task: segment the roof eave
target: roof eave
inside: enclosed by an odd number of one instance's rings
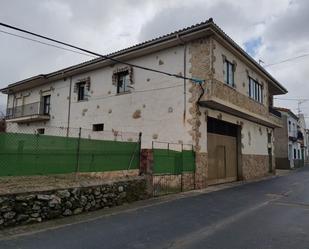
[[[275,87],[279,90],[280,94],[284,94],[288,93],[287,89],[284,87],[270,74],[258,63],[243,49],[226,34],[225,33],[221,28],[214,23],[212,23],[212,28],[213,28],[215,33],[219,36],[225,40],[231,45],[240,53],[250,62],[262,72],[267,78],[267,79],[271,81]]]

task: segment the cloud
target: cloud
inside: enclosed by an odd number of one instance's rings
[[[305,53],[309,53],[309,29],[305,27],[309,20],[309,2],[305,0],[267,0],[253,1],[241,0],[237,1],[231,0],[192,0],[188,1],[172,0],[119,0],[115,1],[107,0],[94,0],[87,2],[80,0],[32,0],[24,1],[12,0],[0,2],[0,21],[21,27],[102,53],[109,53],[132,45],[206,20],[212,16],[219,26],[240,45],[249,51],[257,60],[261,59],[268,64]],[[1,51],[0,64],[0,88],[8,84],[41,73],[45,73],[88,60],[87,57],[23,40],[0,33],[0,47]],[[304,58],[266,68],[291,91],[286,97],[296,97],[309,98],[309,86],[307,86],[309,57]],[[277,104],[293,108],[298,107],[296,102],[277,102]],[[0,95],[0,104],[5,104],[5,97]],[[303,104],[304,111],[307,106]]]

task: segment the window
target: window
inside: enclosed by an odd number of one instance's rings
[[[40,128],[38,129],[37,130],[37,134],[44,134],[45,133],[45,129],[44,128]]]
[[[291,131],[291,121],[288,121],[288,129],[290,133]]]
[[[93,131],[103,131],[104,129],[104,124],[102,123],[100,124],[93,124]]]
[[[234,86],[234,64],[233,64],[227,60],[225,60],[224,64],[225,76],[224,74],[225,78],[225,83],[231,86]]]
[[[125,72],[121,72],[117,74],[117,93],[122,93],[129,92],[129,80],[130,82],[129,76],[129,72],[127,71],[123,71]]]
[[[267,138],[269,144],[270,143],[272,142],[272,134],[270,133],[268,133],[268,140]]]
[[[80,82],[82,83],[77,83],[77,87],[78,101],[82,101],[85,100],[85,91],[86,83],[84,82]]]
[[[250,97],[256,101],[262,103],[263,101],[263,96],[262,85],[257,82],[257,81],[250,77],[249,78],[249,97]]]
[[[297,159],[296,149],[294,147],[294,159]]]
[[[48,95],[45,95],[47,96],[43,96],[43,114],[45,115],[49,115],[50,113],[50,97],[52,96]]]

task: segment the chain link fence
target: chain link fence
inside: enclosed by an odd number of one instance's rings
[[[11,125],[6,132],[0,132],[0,176],[18,176],[37,175],[60,174],[79,172],[100,172],[124,170],[137,169],[139,168],[141,134],[128,132],[114,131],[95,131],[88,129],[81,128],[53,127],[35,128],[32,126],[17,126],[13,129]]]

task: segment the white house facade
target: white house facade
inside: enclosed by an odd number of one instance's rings
[[[142,132],[142,149],[151,149],[154,141],[163,141],[181,144],[193,145],[196,155],[196,185],[201,188],[209,184],[259,177],[275,172],[274,151],[274,128],[281,127],[280,114],[272,109],[273,96],[287,93],[286,89],[281,85],[245,52],[211,20],[129,48],[110,55],[126,64],[116,63],[108,59],[100,58],[48,74],[36,76],[7,86],[2,92],[8,94],[7,111],[7,132],[37,132],[52,135],[60,135],[55,133],[56,127],[62,127],[64,136],[71,135],[80,127],[89,129],[89,134],[82,134],[86,137],[93,138],[102,131]],[[128,63],[205,81],[202,85],[182,78],[172,77],[130,66]]]

